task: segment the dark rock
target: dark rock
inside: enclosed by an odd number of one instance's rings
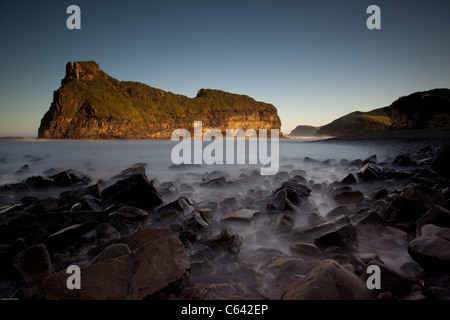
[[[371,292],[367,289],[366,285],[362,280],[333,260],[324,260],[319,263],[303,278],[295,282],[284,288],[281,297],[284,300],[373,300]]]
[[[104,261],[112,258],[116,258],[125,255],[130,254],[131,252],[130,248],[125,244],[118,243],[116,244],[112,244],[105,249],[91,260],[88,264],[89,265],[90,265]]]
[[[312,244],[308,243],[300,242],[295,242],[290,244],[290,252],[294,254],[299,254],[307,256],[320,256],[322,253],[320,249],[316,246]]]
[[[161,196],[158,191],[154,188],[153,183],[147,180],[145,176],[141,174],[136,174],[117,182],[113,185],[103,190],[102,195],[103,204],[121,203],[119,204],[145,209],[151,209],[161,204],[162,202]]]
[[[355,250],[357,246],[357,232],[355,228],[352,224],[348,223],[348,224],[338,227],[325,233],[319,237],[315,239],[314,244],[322,250],[324,250],[330,246],[337,246],[341,248],[343,252],[347,252]]]
[[[315,266],[318,262],[306,260],[299,258],[290,258],[280,257],[278,258],[274,257],[269,260],[274,261],[267,265],[266,271],[271,275],[273,285],[277,286],[284,285],[291,283],[300,275],[304,275],[311,271]]]
[[[324,223],[326,222],[326,219],[323,217],[317,212],[312,212],[308,217],[308,225],[312,226]]]
[[[32,176],[34,177],[27,178],[24,183],[29,186],[35,187],[38,188],[46,188],[54,185],[54,181],[51,178],[43,176]]]
[[[219,208],[231,209],[235,208],[238,204],[236,198],[234,197],[230,197],[223,200],[218,204]]]
[[[187,214],[193,211],[194,209],[194,203],[191,199],[183,197],[181,197],[176,200],[168,204],[158,208],[155,213],[160,215],[165,214],[169,212],[176,212],[182,214]]]
[[[446,227],[450,228],[450,211],[440,206],[434,206],[425,213],[421,218],[416,221],[416,235],[420,236],[420,231],[423,226],[427,224],[431,224],[442,227]]]
[[[373,164],[377,162],[377,157],[375,154],[366,159],[362,161],[362,164],[363,166],[367,164]]]
[[[48,251],[46,247],[42,244],[37,244],[26,249],[20,253],[15,256],[13,262],[14,266],[21,274],[26,284],[29,285],[33,284],[35,282],[40,281],[50,276],[52,269],[52,265]]]
[[[174,235],[167,235],[150,242],[134,250],[130,254],[89,265],[81,269],[82,286],[80,290],[67,290],[66,286],[67,274],[65,269],[47,278],[40,284],[30,289],[25,291],[25,298],[36,300],[134,300],[143,299],[164,289],[169,290],[171,286],[187,279],[190,266],[183,245]]]
[[[353,212],[352,211],[349,206],[345,204],[341,204],[327,213],[325,216],[328,219],[336,218],[337,216],[344,215],[348,216],[349,215]]]
[[[274,192],[276,193],[281,190],[286,190],[287,194],[287,198],[294,203],[298,202],[299,199],[305,197],[309,197],[311,190],[306,186],[301,184],[294,180],[290,179],[290,180],[283,182],[282,185]]]
[[[27,209],[28,212],[32,214],[37,214],[46,213],[58,209],[58,199],[49,197],[44,199],[35,201],[36,202],[31,203]]]
[[[232,211],[225,215],[220,218],[221,223],[222,222],[226,222],[230,220],[240,221],[245,222],[251,222],[254,218],[256,216],[260,214],[259,210],[245,209],[238,209],[233,211]]]
[[[382,291],[390,291],[396,297],[402,297],[408,294],[412,286],[419,283],[415,280],[402,275],[389,268],[383,263],[377,260],[373,260],[368,263],[363,271],[361,275],[361,278],[365,283],[372,274],[371,272],[367,273],[367,267],[374,265],[380,267],[380,285],[381,289],[371,289],[376,294]]]
[[[375,193],[374,198],[378,199],[386,197],[389,194],[387,190],[383,188],[384,189],[382,189]]]
[[[87,221],[82,224],[75,224],[62,229],[50,235],[47,240],[48,242],[48,247],[50,251],[57,251],[70,245],[77,241],[81,236],[91,230],[98,223],[94,221]]]
[[[309,226],[307,227],[293,228],[292,232],[292,236],[295,241],[311,241],[329,231],[341,226],[348,224],[350,221],[349,217],[341,215],[337,217],[330,221],[325,222],[318,225]]]
[[[434,170],[447,179],[450,179],[450,145],[446,145],[442,147],[441,148],[439,152],[432,161],[431,166]]]
[[[38,233],[41,229],[39,224],[24,225],[18,224],[4,224],[0,226],[0,244],[13,243],[17,238],[22,238],[27,235],[34,234]]]
[[[205,242],[211,249],[216,250],[221,250],[229,253],[234,254],[238,253],[243,243],[243,239],[240,235],[231,233],[228,229],[223,229],[220,234],[213,237]]]
[[[424,186],[413,186],[408,188],[396,198],[394,199],[386,210],[385,215],[386,220],[389,220],[397,222],[410,222],[415,221],[421,217],[426,211],[437,205],[443,206],[445,202],[445,197],[441,192]]]
[[[379,166],[372,163],[366,163],[357,173],[357,175],[360,179],[365,180],[382,179],[383,175],[383,169]]]
[[[320,161],[313,159],[309,157],[305,157],[303,161],[304,164],[311,164],[309,165],[319,164],[320,162]]]
[[[233,274],[234,278],[242,282],[248,287],[252,289],[261,289],[263,286],[263,280],[260,272],[256,269],[247,265],[243,265],[238,268]]]
[[[346,204],[356,203],[361,202],[364,198],[364,196],[360,191],[356,190],[357,191],[345,192],[339,193],[335,195],[334,199],[337,203]]]
[[[347,185],[356,183],[357,181],[353,174],[351,173],[349,173],[346,177],[339,181],[340,185],[341,184]]]
[[[95,198],[101,198],[101,195],[103,188],[99,183],[97,183],[90,186],[88,186],[78,189],[75,190],[62,192],[59,197],[59,202],[60,206],[62,206],[66,204],[72,205],[76,203],[81,201],[84,196],[89,195],[94,197]]]
[[[120,180],[131,177],[137,174],[140,174],[147,178],[146,173],[146,169],[145,171],[146,164],[142,163],[137,163],[133,165],[122,171],[118,174],[113,177],[112,180]]]
[[[279,214],[272,225],[272,229],[278,232],[284,233],[286,232],[290,232],[294,226],[294,220],[291,215],[287,214]]]
[[[411,166],[416,164],[416,163],[412,161],[410,156],[406,155],[399,155],[394,159],[393,164],[401,166]]]
[[[206,230],[210,227],[208,220],[203,212],[199,210],[196,210],[187,216],[185,221],[184,222],[184,229],[193,231],[197,233],[200,233]]]
[[[156,229],[148,228],[140,230],[134,232],[130,235],[113,241],[113,243],[122,243],[128,245],[131,251],[133,251],[138,248],[147,244],[155,241],[166,236],[174,235],[171,231],[167,229]]]
[[[200,187],[204,187],[216,189],[221,189],[226,188],[226,181],[225,177],[215,177],[217,178],[213,178],[202,181],[199,185]]]
[[[408,251],[411,257],[416,261],[427,269],[434,270],[448,270],[450,266],[450,228],[439,227],[428,223],[421,228],[421,235],[409,243],[408,247]]]
[[[30,214],[21,216],[13,219],[8,224],[21,225],[31,225],[36,223],[46,230],[51,234],[56,232],[68,226],[76,224],[81,224],[88,221],[105,222],[107,221],[107,212],[103,211],[79,211],[75,212],[71,211],[64,211],[60,212],[53,212],[42,214],[34,215]]]

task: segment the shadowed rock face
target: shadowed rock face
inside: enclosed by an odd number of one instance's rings
[[[118,138],[127,139],[170,138],[173,131],[179,128],[189,129],[193,134],[193,120],[203,120],[203,130],[210,128],[216,128],[223,131],[227,129],[280,129],[281,122],[276,109],[273,105],[257,101],[247,96],[228,93],[218,90],[200,89],[196,97],[191,98],[154,88],[141,83],[126,81],[118,81],[102,71],[96,62],[69,62],[66,67],[66,74],[59,89],[54,92],[54,98],[49,110],[42,119],[38,134],[38,138],[101,139]]]

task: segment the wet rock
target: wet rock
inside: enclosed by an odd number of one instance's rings
[[[235,208],[238,204],[236,198],[237,197],[229,197],[219,202],[219,208],[224,209],[231,209]]]
[[[333,260],[323,260],[303,278],[295,282],[284,288],[281,299],[286,300],[371,300],[374,298],[368,289],[365,282]]]
[[[42,244],[37,244],[26,249],[20,253],[15,256],[13,262],[14,266],[21,274],[26,284],[29,285],[33,284],[35,282],[40,281],[50,276],[52,269],[52,265],[48,251],[46,247]]]
[[[227,283],[218,283],[212,284],[198,283],[191,287],[185,288],[177,297],[178,300],[224,300],[229,299],[237,295],[237,291],[231,284]]]
[[[49,197],[41,200],[38,200],[30,204],[27,210],[29,213],[34,214],[46,213],[52,211],[57,210],[59,205],[58,204],[58,199]]]
[[[161,215],[166,214],[170,212],[176,212],[182,214],[187,214],[193,211],[194,209],[194,203],[191,199],[183,197],[181,197],[176,200],[168,204],[161,207],[156,210],[156,214]]]
[[[357,181],[353,174],[351,173],[348,174],[348,175],[338,182],[341,184],[346,185],[353,184],[357,183]]]
[[[89,265],[90,265],[104,261],[112,258],[116,258],[131,253],[131,251],[129,247],[125,244],[118,243],[116,244],[112,244],[105,249],[91,260],[88,264]]]
[[[431,164],[431,166],[434,170],[447,179],[449,179],[450,177],[450,165],[449,167],[450,159],[450,145],[444,145],[446,146],[442,146],[438,153],[434,158]]]
[[[197,233],[200,233],[206,230],[210,227],[210,225],[207,218],[206,219],[205,213],[199,210],[196,210],[187,216],[185,221],[184,222],[184,229],[193,231]]]
[[[357,176],[362,180],[366,180],[381,179],[383,178],[383,169],[379,166],[372,163],[367,163],[357,172]]]
[[[322,253],[320,249],[316,246],[312,244],[308,243],[300,242],[295,242],[290,244],[290,249],[291,253],[295,254],[299,254],[307,256],[320,256]]]
[[[138,174],[140,174],[147,178],[146,173],[146,169],[145,171],[146,164],[142,163],[137,163],[133,165],[122,171],[118,174],[113,177],[112,180],[120,180],[128,178]]]
[[[50,251],[56,251],[68,246],[72,244],[78,240],[81,236],[91,230],[98,223],[94,221],[87,221],[82,224],[75,224],[62,229],[50,235],[47,240],[48,242],[48,247]]]
[[[272,229],[278,232],[284,233],[289,232],[291,231],[294,226],[294,220],[291,215],[287,214],[279,214],[272,225]]]
[[[367,164],[375,164],[377,161],[377,157],[375,154],[362,161],[362,164],[363,166]]]
[[[167,229],[158,229],[148,228],[146,229],[142,229],[134,232],[130,235],[116,240],[113,240],[112,243],[122,243],[128,245],[131,251],[133,251],[138,248],[147,244],[155,241],[166,236],[174,235],[171,231]]]
[[[330,221],[325,222],[318,225],[309,226],[307,227],[293,228],[292,233],[292,238],[296,241],[305,241],[309,242],[329,231],[341,226],[348,224],[350,222],[350,218],[342,215],[337,217]]]
[[[61,187],[63,187],[78,183],[86,184],[91,182],[92,181],[88,176],[82,175],[79,176],[70,170],[66,170],[68,171],[63,171],[58,173],[54,175],[49,176],[49,178],[53,180],[54,185]]]
[[[89,195],[95,198],[101,198],[101,194],[103,190],[103,188],[99,183],[95,183],[95,184],[78,189],[69,191],[62,192],[59,197],[59,205],[62,206],[67,204],[69,205],[73,205],[76,203],[81,201],[83,197]]]
[[[261,274],[258,270],[254,268],[244,264],[244,265],[239,267],[233,274],[234,278],[242,282],[248,287],[251,289],[261,289],[263,286],[263,279]]]
[[[225,177],[221,176],[223,177],[217,177],[204,180],[201,182],[200,182],[199,186],[202,187],[217,189],[222,189],[226,188],[226,181]]]
[[[319,224],[326,223],[327,220],[323,217],[317,212],[312,212],[308,217],[308,225],[311,226],[317,225]]]
[[[415,279],[409,278],[400,274],[386,266],[383,262],[377,260],[373,260],[368,263],[363,271],[361,275],[361,279],[365,282],[374,273],[367,273],[367,267],[374,265],[380,267],[380,285],[381,289],[371,289],[376,294],[382,291],[390,291],[396,298],[402,297],[408,294],[412,286],[418,284],[418,283]]]
[[[393,164],[401,166],[411,166],[416,164],[416,163],[412,161],[411,157],[407,155],[399,155],[394,159]]]
[[[230,212],[227,214],[221,217],[220,220],[222,222],[226,222],[230,220],[240,221],[247,222],[251,222],[254,218],[256,216],[260,214],[259,210],[245,209],[239,209]]]
[[[361,202],[364,198],[364,196],[360,191],[356,190],[357,191],[353,191],[347,192],[345,191],[341,193],[336,194],[334,198],[334,199],[337,203],[346,204],[356,203]]]
[[[397,222],[410,222],[415,221],[421,217],[426,211],[437,205],[443,206],[445,202],[445,197],[441,192],[424,186],[413,186],[408,188],[401,194],[391,202],[385,213],[385,219]]]
[[[311,190],[306,186],[301,184],[294,180],[290,179],[290,180],[283,182],[280,187],[275,190],[275,194],[282,190],[286,191],[286,195],[287,199],[288,199],[295,204],[299,202],[301,198],[305,198],[310,196]]]
[[[187,278],[190,265],[181,242],[174,235],[167,235],[137,248],[127,255],[102,261],[82,268],[81,272],[82,286],[80,290],[68,290],[65,285],[68,275],[64,269],[58,273],[47,278],[40,284],[30,289],[25,291],[25,298],[36,300],[134,300],[143,299],[164,289],[170,291],[170,287]]]
[[[292,258],[281,257],[272,259],[274,261],[267,265],[266,269],[269,275],[270,274],[271,285],[276,286],[283,286],[291,283],[296,280],[299,276],[304,275],[311,271],[317,263],[317,261],[306,260],[299,258]],[[273,298],[279,299],[279,296]]]
[[[107,221],[107,212],[103,211],[63,211],[61,212],[53,212],[41,214],[34,215],[30,214],[20,216],[11,220],[8,224],[21,225],[31,225],[36,223],[51,234],[56,232],[68,226],[76,224],[81,224],[88,221],[105,222]]]
[[[119,181],[104,190],[101,195],[104,204],[119,204],[131,206],[144,209],[151,209],[161,204],[162,202],[161,196],[158,191],[154,188],[153,183],[147,180],[145,176],[141,174],[137,174]]]
[[[352,212],[352,211],[349,206],[345,204],[342,204],[338,206],[330,211],[325,215],[327,219],[330,219],[335,218],[342,215],[346,215],[347,216],[351,214]]]
[[[28,164],[23,165],[19,170],[18,170],[13,174],[17,175],[22,175],[27,173],[31,170],[30,169]]]
[[[214,236],[210,239],[206,240],[206,245],[208,245],[211,249],[216,250],[220,250],[224,251],[228,253],[235,254],[239,252],[241,247],[243,243],[243,239],[240,235],[231,233],[228,229],[223,229],[218,235]]]
[[[416,233],[419,237],[420,231],[423,226],[427,224],[432,224],[441,227],[446,227],[450,228],[450,211],[440,206],[434,206],[425,213],[421,218],[416,221]]]
[[[303,161],[304,164],[314,165],[315,164],[320,164],[320,161],[313,159],[309,157],[305,157]]]
[[[34,177],[27,178],[24,183],[29,186],[37,188],[46,188],[54,185],[54,181],[51,178],[43,176],[32,176]]]
[[[409,243],[408,247],[408,251],[411,257],[416,261],[427,269],[434,270],[447,270],[450,266],[450,228],[439,227],[428,223],[421,228],[421,235]]]
[[[324,250],[330,246],[337,246],[341,248],[343,252],[347,252],[355,250],[357,246],[357,230],[352,224],[348,223],[348,224],[338,227],[325,233],[319,237],[314,240],[314,244],[322,250]]]

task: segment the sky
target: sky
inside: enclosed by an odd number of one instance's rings
[[[53,98],[53,92],[59,88],[68,61],[94,60],[99,63],[101,69],[118,80],[137,81],[167,91],[192,97],[202,88],[218,89],[229,92],[248,95],[256,100],[274,104],[282,121],[282,132],[287,134],[298,125],[324,125],[339,117],[356,110],[367,111],[388,105],[399,97],[418,91],[450,87],[450,0],[423,1],[347,0],[284,1],[209,0],[149,1],[139,0],[79,1],[42,1],[0,0],[0,136],[36,137],[41,118],[49,108]],[[81,30],[70,30],[66,27],[67,7],[74,4],[81,8]],[[375,4],[381,8],[381,30],[369,30],[366,25],[368,6]]]

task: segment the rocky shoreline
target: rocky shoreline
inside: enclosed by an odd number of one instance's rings
[[[408,152],[392,153],[392,158],[378,159],[376,155],[366,159],[334,159],[319,161],[309,158],[299,159],[299,166],[282,166],[275,176],[261,176],[257,170],[244,172],[234,176],[222,171],[209,172],[204,167],[188,166],[171,166],[177,176],[173,181],[158,181],[149,175],[144,164],[135,164],[107,180],[94,181],[87,175],[69,170],[29,177],[22,182],[0,185],[0,296],[31,300],[87,299],[104,300],[178,299],[183,300],[251,299],[360,300],[433,300],[450,299],[450,166],[450,149],[445,140],[430,142],[422,139],[422,143],[410,144]],[[71,264],[81,267],[81,289],[69,290],[65,284],[69,275],[66,270]],[[369,290],[366,285],[369,267],[375,265],[381,269],[381,288]],[[316,178],[319,172],[328,176],[326,181]]]

